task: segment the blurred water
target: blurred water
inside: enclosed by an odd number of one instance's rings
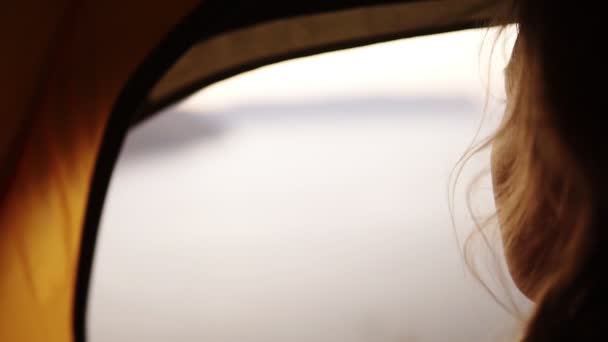
[[[430,99],[420,102],[403,99],[376,99],[369,101],[260,106],[217,113],[168,112],[144,124],[131,134],[114,175],[106,204],[95,263],[88,325],[91,341],[211,341],[216,342],[333,341],[493,341],[511,337],[516,323],[466,273],[448,213],[447,186],[450,171],[476,131],[479,108],[461,99]]]

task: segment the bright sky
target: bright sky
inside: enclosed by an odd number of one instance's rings
[[[401,40],[323,54],[284,62],[257,69],[218,83],[200,92],[180,105],[183,109],[196,110],[203,106],[208,110],[225,108],[232,105],[310,99],[383,95],[402,96],[446,95],[453,96],[465,96],[478,100],[484,97],[488,82],[488,69],[491,47],[495,46],[492,65],[492,93],[501,94],[502,69],[506,62],[515,30],[509,29],[507,36],[494,45],[496,30],[470,30]]]
[[[418,340],[433,341],[496,341],[488,337],[510,327],[513,317],[507,316],[479,286],[466,278],[454,233],[464,236],[468,230],[452,230],[447,208],[447,184],[449,172],[473,135],[475,120],[439,120],[421,115],[427,120],[409,120],[408,116],[379,120],[325,121],[243,122],[193,120],[190,111],[222,115],[222,108],[268,102],[317,100],[321,98],[380,96],[464,96],[483,101],[487,80],[487,51],[480,51],[483,42],[492,47],[493,35],[480,30],[409,39],[294,60],[265,67],[216,84],[179,105],[186,111],[168,119],[162,115],[141,125],[130,134],[108,194],[97,252],[89,315],[90,336],[96,341],[163,341],[167,340],[256,341],[353,341],[365,339],[376,341]],[[505,52],[498,43],[493,73],[499,91]],[[491,192],[482,192],[481,203],[493,204]],[[149,154],[159,142],[168,144],[156,154]],[[474,226],[463,219],[461,229]],[[142,241],[141,227],[147,231]]]

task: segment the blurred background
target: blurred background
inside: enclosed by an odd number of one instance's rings
[[[472,30],[401,40],[303,58],[272,65],[217,83],[137,126],[130,132],[113,177],[104,211],[94,265],[88,317],[88,335],[92,342],[121,341],[209,341],[213,342],[344,341],[505,341],[517,333],[517,317],[506,312],[466,268],[461,250],[464,239],[474,230],[474,221],[467,211],[466,186],[489,164],[488,153],[482,153],[465,168],[454,195],[455,227],[451,220],[448,202],[449,176],[456,163],[475,137],[483,138],[498,124],[504,105],[502,73],[514,34],[508,34],[495,42],[491,30]],[[479,245],[479,274],[500,300],[527,305],[504,272],[504,259],[493,260],[487,246]],[[491,181],[484,177],[471,203],[474,211],[483,217],[493,211]],[[494,237],[492,247],[500,255],[500,242]]]

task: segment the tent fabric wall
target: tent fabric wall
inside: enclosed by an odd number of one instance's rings
[[[5,43],[1,59],[2,119],[5,123],[0,126],[1,145],[0,214],[0,341],[29,341],[63,342],[72,340],[72,307],[82,225],[93,168],[107,118],[122,87],[133,71],[167,31],[195,5],[195,1],[181,0],[162,2],[105,0],[101,1],[19,1],[4,4],[0,17],[0,35]]]

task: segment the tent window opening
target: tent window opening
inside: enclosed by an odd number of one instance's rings
[[[486,30],[469,30],[395,41],[287,61],[257,69],[212,85],[138,125],[130,131],[111,183],[101,224],[93,271],[88,317],[89,337],[92,342],[119,341],[410,341],[472,341],[495,340],[516,333],[516,319],[503,310],[466,271],[450,218],[447,193],[450,172],[477,132],[482,116],[487,124],[479,134],[487,134],[500,118],[502,94],[500,63],[485,63],[488,54],[480,53]],[[473,225],[465,212],[464,189],[456,188],[456,233],[463,240]],[[489,159],[483,154],[465,171],[460,184],[464,186]],[[492,212],[491,188],[483,183],[478,210]],[[493,58],[505,59],[499,43]],[[484,110],[488,87],[490,105]],[[501,295],[504,288],[490,284]]]

